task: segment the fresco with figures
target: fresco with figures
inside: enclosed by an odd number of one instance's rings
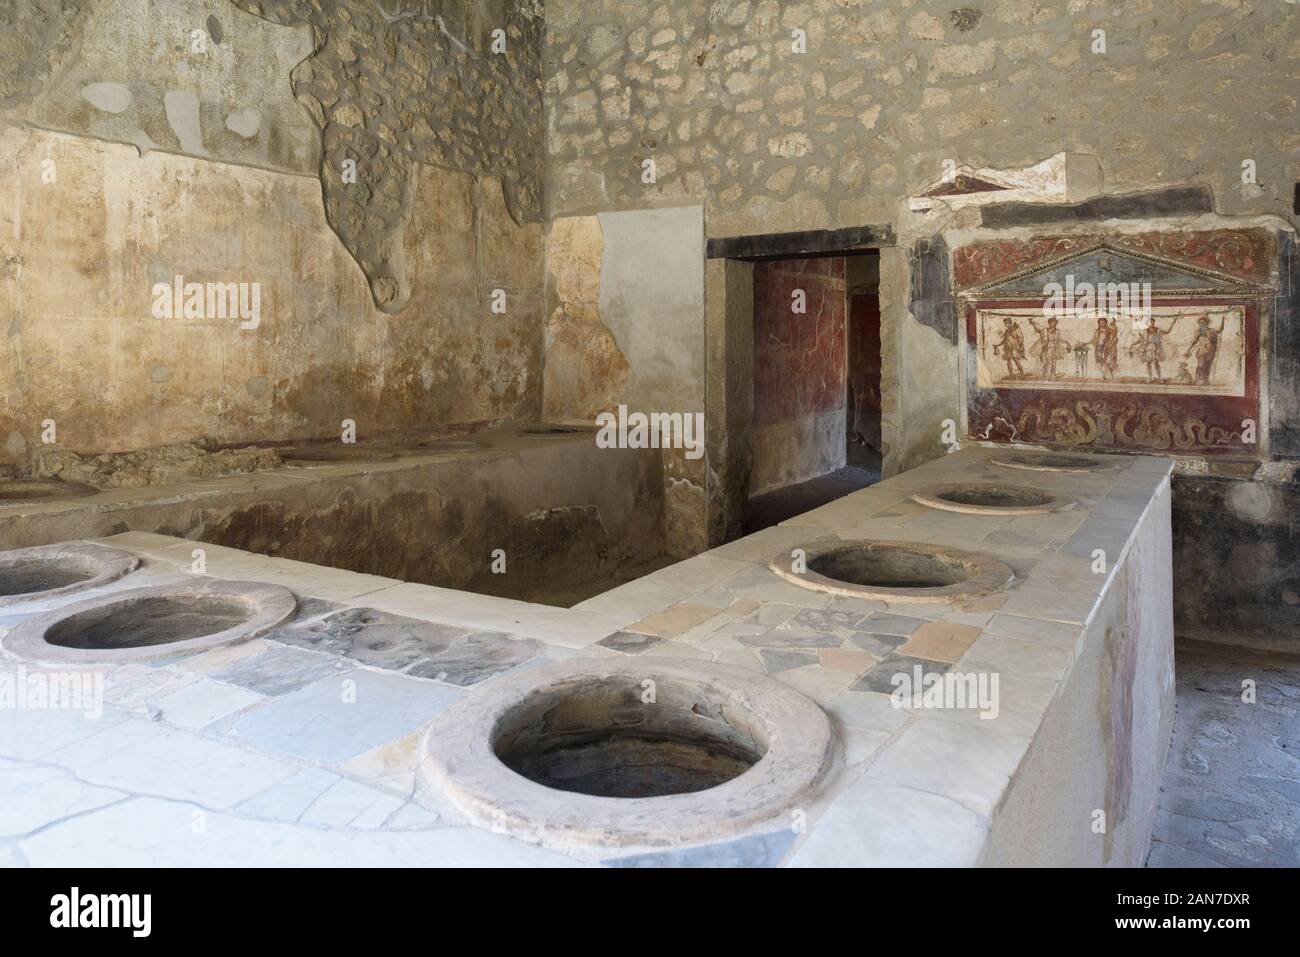
[[[1272,296],[1269,237],[1261,230],[1210,233],[1147,234],[1137,237],[1050,237],[972,245],[954,251],[954,274],[968,283],[958,290],[968,349],[966,396],[968,434],[975,438],[1097,448],[1258,455],[1260,394],[1260,316]]]
[[[1018,389],[1073,389],[1167,394],[1244,395],[1246,387],[1246,306],[1238,304],[1228,305],[1203,304],[1198,306],[1156,306],[1138,318],[1121,313],[1073,313],[1061,318],[1045,317],[1042,308],[977,309],[977,333],[978,383],[981,388]]]

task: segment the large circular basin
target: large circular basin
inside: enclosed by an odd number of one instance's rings
[[[528,840],[562,847],[678,844],[736,834],[788,816],[793,809],[806,807],[825,777],[833,755],[833,734],[827,717],[810,699],[762,674],[704,662],[644,658],[631,661],[596,659],[569,661],[533,669],[500,680],[456,703],[436,719],[423,740],[422,768],[434,785],[478,824]]]
[[[0,552],[0,606],[45,599],[90,589],[115,581],[138,567],[140,559],[122,550],[86,543],[67,543]]]
[[[443,438],[414,442],[407,448],[399,450],[399,454],[413,455],[455,454],[469,452],[475,452],[483,450],[486,446],[482,443],[471,440]]]
[[[1072,499],[1041,489],[1012,484],[964,484],[938,485],[917,491],[912,497],[915,502],[938,510],[983,515],[1019,515],[1052,513],[1072,509],[1075,504]]]
[[[341,463],[366,462],[384,462],[396,460],[399,456],[398,451],[366,445],[349,445],[340,443],[331,445],[305,446],[278,450],[279,457],[287,463],[294,466],[311,466]]]
[[[522,430],[523,434],[536,437],[554,437],[590,433],[590,429],[577,426],[553,424],[542,424],[526,427]]]
[[[20,658],[51,663],[110,663],[146,661],[181,656],[235,644],[261,636],[286,620],[294,611],[297,603],[291,592],[277,586],[247,582],[204,580],[189,583],[133,589],[75,602],[19,623],[3,640],[4,648]]]
[[[883,541],[844,541],[810,544],[784,553],[773,560],[770,567],[787,581],[810,590],[849,597],[896,602],[952,601],[995,593],[1011,584],[1015,575],[1010,567],[990,556],[946,547],[914,543]]]
[[[1115,471],[1119,468],[1118,464],[1101,458],[1079,454],[1048,452],[1006,452],[993,456],[990,460],[991,464],[1005,468],[1026,471],[1065,473],[1097,473]]]

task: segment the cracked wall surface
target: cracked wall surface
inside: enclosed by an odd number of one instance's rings
[[[541,227],[515,225],[497,182],[421,165],[415,172],[412,224],[403,237],[414,297],[398,317],[376,310],[363,275],[326,223],[315,180],[157,152],[140,159],[133,148],[85,138],[10,127],[0,130],[0,166],[12,185],[0,195],[0,460],[25,465],[41,447],[44,420],[57,423],[57,447],[84,453],[134,450],[205,437],[224,445],[338,436],[343,419],[353,419],[360,435],[535,420],[541,403]],[[257,282],[261,296],[261,323],[251,329],[225,318],[154,318],[151,289],[177,275],[199,282]],[[501,316],[489,311],[492,289],[506,289],[509,307]],[[41,179],[46,160],[59,170],[56,183]]]
[[[84,26],[92,0],[7,0],[0,8],[0,110],[8,110],[25,105],[38,95],[62,63]]]
[[[310,29],[278,27],[216,0],[96,0],[83,6],[74,54],[14,116],[30,126],[134,145],[142,155],[156,150],[305,175],[316,175],[320,161],[319,131],[293,97],[289,76],[294,66],[312,53],[313,41]]]
[[[143,152],[159,150],[320,177],[328,221],[367,275],[377,307],[392,314],[404,308],[412,291],[402,252],[418,165],[431,165],[501,181],[512,217],[522,225],[540,221],[542,184],[542,5],[539,0],[326,0],[311,3],[282,0],[15,0],[1,9],[0,66],[0,107],[24,124],[131,144]]]
[[[237,7],[281,25],[311,28],[318,47],[292,73],[294,95],[322,132],[320,173],[329,221],[367,274],[377,306],[388,313],[402,309],[411,293],[401,255],[402,232],[410,215],[413,166],[427,164],[500,179],[513,217],[520,223],[540,221],[542,184],[541,126],[542,110],[541,50],[544,30],[541,0],[431,0],[417,4],[394,0],[231,0]],[[491,52],[492,30],[503,32],[504,53]]]
[[[424,4],[418,18],[369,2],[265,5],[257,15],[226,0],[11,0],[0,4],[0,142],[0,164],[7,186],[0,196],[0,465],[31,466],[47,418],[58,423],[54,447],[94,455],[204,439],[220,445],[338,435],[343,419],[354,419],[361,435],[534,420],[540,414],[542,354],[542,231],[538,219],[540,100],[540,7],[510,0]],[[185,282],[257,285],[262,316],[256,329],[208,317],[156,319],[152,288],[181,276]],[[353,154],[363,158],[356,183],[321,181]],[[322,112],[365,111],[361,125],[317,124]],[[484,53],[498,23],[506,30],[507,53],[489,61]],[[382,203],[398,195],[399,215],[389,216]],[[431,123],[436,143],[416,135]]]

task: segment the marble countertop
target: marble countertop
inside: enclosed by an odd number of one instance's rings
[[[43,864],[334,864],[703,865],[975,864],[993,813],[1083,641],[1084,629],[1124,558],[1134,530],[1169,480],[1171,463],[1153,457],[1113,457],[1118,469],[1091,474],[1010,471],[990,464],[991,449],[970,447],[786,522],[659,571],[565,610],[369,576],[156,535],[129,532],[98,541],[142,556],[142,569],[99,592],[184,580],[200,566],[206,576],[281,584],[299,596],[298,617],[279,633],[186,659],[103,668],[103,710],[96,718],[68,710],[0,710],[0,773],[24,788],[10,833],[0,833],[0,862]],[[824,791],[793,828],[786,820],[716,845],[565,854],[475,827],[417,771],[419,733],[442,709],[502,675],[549,662],[596,656],[659,656],[712,661],[765,673],[810,697],[832,717],[840,750]],[[992,555],[1015,570],[1014,588],[961,602],[898,603],[838,597],[791,585],[767,567],[772,558],[800,545],[867,538],[943,545]],[[939,483],[983,481],[1036,487],[1077,500],[1072,510],[1047,514],[992,516],[935,510],[911,501],[913,492]],[[920,710],[891,700],[891,675],[918,668],[921,675],[953,671],[999,675],[996,717],[971,709]],[[0,609],[0,633],[58,601]],[[203,840],[166,840],[168,827],[188,830],[192,813],[208,816]],[[0,652],[0,672],[39,672]],[[352,689],[351,704],[340,705],[340,681]]]

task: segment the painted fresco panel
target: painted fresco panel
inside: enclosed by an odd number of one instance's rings
[[[1208,313],[1217,331],[1218,312],[1240,312],[1244,338],[1241,390],[1224,385],[1231,379],[1218,365],[1225,354],[1222,336],[1215,360],[1208,365],[1206,386],[1197,386],[1195,379],[1201,364],[1189,364],[1192,384],[1167,374],[1163,362],[1158,382],[1107,382],[1098,367],[1096,345],[1089,339],[1088,376],[1075,375],[1075,355],[1071,348],[1057,363],[1057,378],[1044,377],[1041,357],[1030,352],[1038,337],[1027,339],[1022,364],[1028,379],[1005,382],[1006,363],[999,354],[988,372],[997,369],[1005,381],[980,384],[980,312],[1042,316],[1043,304],[1026,302],[968,304],[966,318],[969,351],[967,411],[969,435],[981,440],[1169,453],[1254,455],[1258,452],[1259,392],[1258,304],[1184,300],[1153,306],[1153,317],[1164,329],[1188,322],[1185,317],[1176,323],[1161,316],[1183,312],[1199,317]],[[1146,335],[1129,322],[1127,339],[1120,328],[1121,352],[1126,341],[1136,352],[1112,373],[1117,378],[1140,361],[1139,375],[1147,375],[1143,345]],[[1199,331],[1175,331],[1173,342],[1183,344],[1184,353]],[[989,338],[990,346],[1003,338],[1000,331]],[[1167,336],[1161,351],[1173,355]],[[1115,362],[1105,348],[1102,358]],[[1068,316],[1061,325],[1072,329]],[[1225,331],[1232,319],[1225,317]]]
[[[1046,318],[1042,308],[977,308],[976,317],[977,384],[982,389],[1117,391],[1155,394],[1244,396],[1246,392],[1246,307],[1241,304],[1204,303],[1192,306],[1152,306],[1150,318],[1135,322],[1126,317],[1069,313],[1057,320]]]
[[[1268,282],[1276,257],[1275,242],[1267,229],[1244,229],[1183,232],[1118,233],[994,241],[958,248],[953,257],[955,281],[961,289],[983,285],[1015,275],[1044,263],[1095,248],[1103,243],[1121,250],[1179,266],[1203,269],[1251,283]]]
[[[760,425],[788,421],[846,406],[846,270],[844,257],[755,263],[754,271],[754,423]],[[806,312],[792,311],[792,296],[797,289],[805,294]]]
[[[954,250],[966,327],[968,432],[975,439],[1104,449],[1254,456],[1260,454],[1260,314],[1272,280],[1265,264],[1272,243],[1260,230],[1119,237],[1041,237],[1029,242],[994,241]],[[1064,285],[1140,285],[1145,292],[1140,310],[1106,309],[1100,299],[1081,303],[1067,296],[1063,302],[1048,290]]]

